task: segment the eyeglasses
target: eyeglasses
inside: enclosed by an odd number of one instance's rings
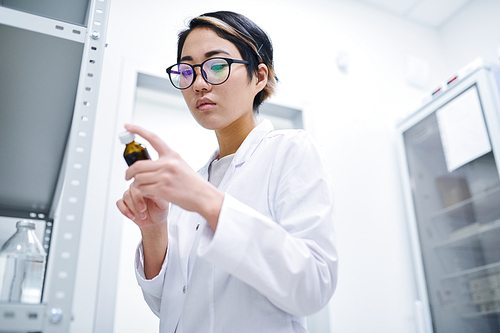
[[[248,61],[225,58],[210,58],[200,64],[194,65],[183,63],[176,64],[169,67],[166,70],[169,76],[171,82],[176,89],[187,89],[192,85],[196,78],[195,68],[200,66],[202,76],[206,82],[212,85],[219,85],[225,82],[229,77],[231,70],[231,65],[234,63],[249,64]]]

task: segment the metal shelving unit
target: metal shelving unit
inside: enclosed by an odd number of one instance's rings
[[[105,38],[110,0],[81,0],[68,2],[63,0],[0,0],[0,123],[0,225],[0,245],[10,236],[13,224],[20,219],[29,219],[35,221],[48,255],[42,302],[38,304],[24,304],[0,303],[0,332],[68,332],[72,314],[72,304],[87,177],[102,63],[105,46]]]

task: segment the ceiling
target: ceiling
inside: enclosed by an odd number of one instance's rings
[[[357,0],[357,1],[370,6],[390,13],[402,18],[419,24],[424,26],[438,29],[450,19],[459,11],[474,0]]]

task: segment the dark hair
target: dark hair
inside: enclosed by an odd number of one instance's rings
[[[249,62],[247,66],[248,75],[250,79],[258,72],[258,66],[261,62],[266,65],[268,69],[268,81],[266,87],[255,96],[253,103],[254,112],[258,113],[258,109],[264,100],[271,96],[275,91],[275,87],[278,80],[274,72],[272,44],[267,34],[253,22],[243,15],[228,11],[219,11],[210,13],[203,14],[190,20],[189,24],[187,29],[180,32],[178,38],[177,62],[180,62],[181,55],[183,46],[188,35],[196,28],[210,28],[221,37],[233,43],[240,53],[243,59]]]

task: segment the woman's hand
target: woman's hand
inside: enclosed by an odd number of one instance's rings
[[[197,212],[205,218],[211,227],[215,230],[224,195],[197,173],[174,151],[156,135],[138,126],[126,125],[126,130],[139,135],[148,141],[159,154],[158,161],[139,161],[130,166],[126,173],[126,180],[134,179],[129,190],[130,198],[124,196],[125,203],[129,211],[120,209],[126,216],[129,212],[135,217],[134,222],[140,226],[147,227],[156,223],[160,223],[163,217],[162,213],[170,202],[186,210]]]
[[[142,230],[152,229],[166,223],[168,214],[169,204],[167,201],[156,198],[144,198],[138,190],[132,184],[128,190],[124,194],[122,199],[118,200],[117,205],[122,214],[126,216],[130,219]]]
[[[157,198],[144,198],[138,190],[132,184],[129,189],[125,192],[122,199],[118,200],[117,205],[120,211],[129,218],[140,228],[142,236],[143,254],[144,259],[143,264],[145,277],[150,280],[159,274],[166,255],[168,244],[168,230],[167,219],[169,204],[167,201]]]

